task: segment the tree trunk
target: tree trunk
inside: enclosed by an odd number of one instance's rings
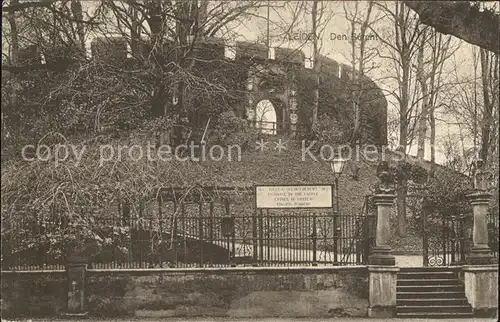
[[[490,136],[492,120],[492,115],[493,107],[490,100],[490,87],[488,71],[489,71],[489,54],[486,50],[482,49],[480,53],[481,61],[482,82],[483,92],[484,108],[481,125],[481,139],[480,158],[483,160],[483,164],[486,165],[488,158],[488,153],[490,140]]]
[[[350,86],[352,87],[351,92],[352,112],[354,116],[354,124],[351,142],[354,144],[356,142],[360,125],[360,117],[357,93],[356,89],[357,85],[357,81],[356,68],[357,70],[356,61],[356,46],[357,40],[353,37],[351,41],[351,64],[352,72]],[[351,33],[354,34],[356,33],[356,29],[358,9],[358,2],[356,2],[354,16],[350,19],[351,29]]]
[[[17,25],[15,17],[15,13],[16,12],[12,11],[8,13],[7,18],[10,28],[10,35],[11,39],[10,48],[10,65],[16,66],[18,62],[19,44],[19,37]],[[18,85],[19,79],[15,73],[11,73],[9,77],[10,77],[12,82],[11,85],[10,102],[11,106],[16,106],[18,99]],[[8,131],[5,127],[5,117],[3,112],[1,112],[1,138],[2,146],[4,146],[3,143],[7,135]],[[12,0],[10,4],[11,6],[15,6],[19,4],[19,0]]]
[[[314,94],[313,105],[312,122],[313,128],[316,128],[318,121],[319,96],[319,87],[320,83],[319,74],[319,53],[318,46],[317,23],[317,14],[318,0],[313,1],[311,17],[312,19],[313,44],[313,69],[315,76],[315,81]]]
[[[425,30],[422,35],[422,41],[418,53],[417,80],[420,85],[422,97],[422,108],[419,116],[418,123],[418,128],[417,133],[418,137],[417,144],[417,159],[423,160],[425,156],[425,144],[427,132],[427,122],[429,107],[429,93],[427,83],[427,77],[424,70],[424,52],[426,37],[425,38],[426,32]]]
[[[401,57],[403,58],[402,63],[402,74],[401,91],[400,114],[400,121],[399,142],[400,150],[405,153],[407,152],[409,119],[408,118],[409,92],[409,73],[410,63],[406,57]]]
[[[401,60],[402,76],[400,86],[401,91],[400,106],[400,114],[399,149],[406,154],[407,150],[409,120],[408,116],[410,69],[411,66],[410,61],[410,49],[404,39],[401,43],[400,56]],[[398,235],[402,237],[406,236],[406,202],[407,184],[406,180],[401,180],[398,186],[396,198],[397,205],[398,229]],[[396,23],[396,30],[403,38],[406,31],[406,23],[404,6],[401,2],[394,5],[399,6],[399,10]]]
[[[17,62],[17,57],[19,50],[19,38],[16,20],[15,17],[15,12],[8,12],[8,14],[7,18],[9,23],[10,29],[11,45],[10,58],[11,60],[10,65],[15,65]],[[19,4],[19,0],[11,0],[11,6],[14,6]]]
[[[71,0],[71,8],[72,14],[73,16],[76,21],[76,26],[79,43],[80,49],[84,51],[85,49],[85,35],[83,23],[83,14],[82,5],[80,0]]]
[[[435,173],[436,169],[436,164],[435,160],[436,152],[435,148],[436,134],[436,125],[435,114],[434,109],[431,109],[429,116],[430,120],[430,140],[431,158],[431,162],[429,174],[429,178],[434,178]]]
[[[131,23],[130,38],[130,46],[133,57],[140,54],[140,37],[141,39],[140,28],[138,18],[138,13],[136,8],[132,6],[130,8]]]

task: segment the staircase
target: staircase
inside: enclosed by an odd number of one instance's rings
[[[458,279],[457,272],[447,267],[416,267],[412,268],[401,268],[397,278],[397,318],[472,318],[473,314],[472,307],[468,304],[465,294],[464,286]]]

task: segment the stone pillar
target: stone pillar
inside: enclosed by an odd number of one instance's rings
[[[68,289],[67,290],[67,308],[66,315],[75,316],[83,316],[87,314],[86,307],[86,299],[85,292],[86,282],[85,284],[86,276],[87,265],[86,261],[80,260],[82,261],[72,261],[68,263],[66,268],[67,274]]]
[[[376,239],[372,254],[369,258],[369,265],[395,265],[395,258],[392,254],[391,248],[388,244],[390,237],[390,212],[395,196],[392,194],[378,194],[374,196],[374,202],[377,207]]]
[[[465,290],[466,298],[473,309],[475,317],[495,318],[498,314],[498,265],[484,265],[480,266],[463,266]]]
[[[469,199],[473,208],[473,245],[470,253],[466,255],[466,263],[472,265],[486,265],[491,264],[495,261],[488,243],[487,217],[491,195],[484,191],[478,191],[468,196]]]
[[[368,266],[369,276],[369,301],[368,316],[374,318],[387,318],[396,316],[396,292],[398,267],[382,266]]]

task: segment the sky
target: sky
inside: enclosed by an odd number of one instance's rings
[[[324,27],[323,36],[321,40],[321,54],[330,57],[338,62],[350,65],[351,43],[348,39],[351,30],[349,22],[346,18],[344,4],[349,15],[354,12],[355,2],[330,1],[327,5],[328,11],[333,13],[327,17],[328,22]],[[300,24],[292,30],[293,37],[301,39],[284,42],[282,37],[271,24],[270,31],[271,45],[282,47],[302,48],[306,56],[312,57],[312,41],[304,41],[312,31],[311,15],[304,15]],[[450,70],[458,66],[457,72],[463,77],[473,77],[472,51],[478,49],[476,47],[452,36],[452,42],[460,46],[453,56],[449,58],[445,64],[445,70]],[[456,121],[440,114],[438,109],[436,113],[438,119],[436,129],[437,136],[436,161],[441,164],[446,160],[441,147],[441,143],[446,137],[459,135],[459,127],[455,124],[449,124]],[[251,40],[266,38],[267,24],[266,18],[260,21],[239,27],[240,39]],[[368,75],[383,89],[389,92],[397,88],[397,83],[380,78],[381,68],[385,69],[389,68],[385,60],[376,56],[371,64],[382,67],[368,71]],[[374,7],[371,15],[372,19],[377,21],[376,30],[381,37],[386,30],[390,30],[391,26],[387,19],[383,19],[382,11]],[[291,20],[290,8],[293,4],[285,8],[270,10],[269,16],[271,21],[287,21]],[[396,117],[398,113],[397,100],[390,95],[386,95],[389,113]],[[374,33],[368,30],[366,34],[370,37],[367,47],[382,47],[383,43]],[[363,18],[368,4],[363,1],[358,1],[358,9]],[[429,143],[426,144],[425,158],[429,161],[431,153]],[[409,154],[416,154],[416,148],[415,143],[409,150]],[[466,148],[472,147],[472,141],[465,139]],[[263,9],[259,14],[265,18],[268,10]]]

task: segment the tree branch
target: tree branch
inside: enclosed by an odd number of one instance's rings
[[[406,5],[417,13],[424,24],[434,27],[439,32],[446,34],[450,34],[472,44],[496,53],[500,53],[500,40],[499,36],[500,24],[500,16],[494,12],[489,10],[479,11],[478,7],[470,4],[469,2],[458,2],[452,1],[448,2],[440,1],[403,1]]]

